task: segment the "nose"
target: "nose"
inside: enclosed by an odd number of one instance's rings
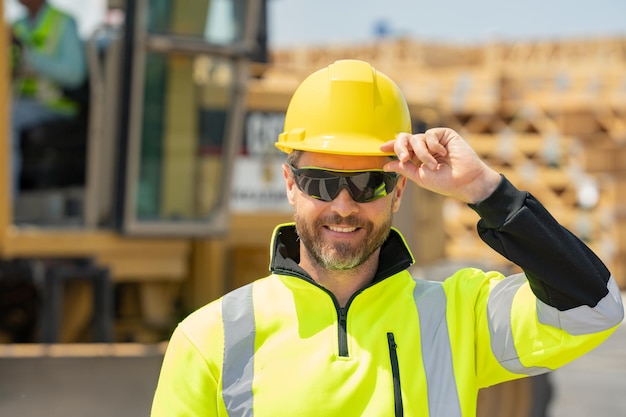
[[[335,212],[340,216],[345,217],[355,213],[359,211],[359,205],[352,197],[349,192],[346,188],[342,188],[339,193],[330,203],[330,209]]]

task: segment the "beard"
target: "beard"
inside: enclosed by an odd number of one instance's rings
[[[364,221],[355,216],[344,217],[338,216],[329,216],[310,222],[304,215],[300,215],[296,209],[294,216],[298,235],[302,244],[313,261],[318,265],[328,270],[341,271],[349,270],[358,267],[368,260],[373,253],[380,248],[388,236],[392,222],[392,212],[387,213],[382,222],[376,225],[369,221]],[[326,241],[316,232],[325,224],[340,224],[348,226],[360,227],[365,230],[365,237],[360,241],[348,242]]]

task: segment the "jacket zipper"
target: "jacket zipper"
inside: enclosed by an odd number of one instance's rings
[[[397,352],[397,346],[393,332],[387,332],[387,338],[390,358],[394,395],[394,399],[395,417],[403,417],[403,405],[401,393],[400,373]],[[338,339],[339,357],[348,357],[349,353],[347,343],[347,311],[350,301],[346,307],[337,307],[338,317]]]
[[[338,308],[338,349],[340,357],[348,357],[349,355],[347,341],[347,307]]]
[[[334,302],[337,313],[338,319],[338,355],[341,357],[349,357],[348,345],[347,328],[347,316],[348,310],[352,302],[356,296],[362,292],[362,290],[358,291],[352,295],[344,307],[340,307],[335,296],[328,291],[324,290],[328,292]]]
[[[394,334],[388,331],[387,335],[390,357],[393,385],[394,394],[395,416],[398,417],[403,417],[403,406],[401,393],[400,374],[398,362],[397,351],[397,345],[395,342]]]

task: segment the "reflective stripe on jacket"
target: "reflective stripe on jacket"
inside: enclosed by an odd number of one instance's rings
[[[609,336],[624,316],[618,287],[601,264],[580,272],[601,275],[596,278],[569,277],[573,287],[562,289],[563,295],[586,286],[600,294],[592,306],[577,303],[575,297],[562,297],[558,303],[570,305],[562,310],[539,299],[531,289],[541,285],[537,277],[532,285],[524,274],[509,276],[466,267],[442,282],[414,280],[406,269],[413,260],[400,234],[394,229],[381,249],[379,267],[372,284],[356,293],[342,309],[332,294],[314,282],[296,263],[297,241],[293,224],[277,227],[272,244],[272,275],[234,291],[191,314],[176,328],[167,350],[153,404],[152,416],[315,416],[391,416],[474,417],[479,388],[557,368],[591,350]],[[579,265],[596,262],[588,249],[583,251],[590,259],[579,259]],[[556,299],[556,290],[533,290]],[[519,227],[501,225],[501,232]],[[530,261],[531,277],[537,272]],[[549,278],[539,274],[545,285]],[[542,259],[550,268],[551,260]],[[510,190],[505,183],[504,196]],[[505,215],[508,222],[517,221]]]

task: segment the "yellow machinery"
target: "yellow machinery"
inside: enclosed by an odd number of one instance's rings
[[[172,319],[172,291],[177,291],[177,285],[186,279],[185,310],[193,309],[222,294],[227,286],[223,279],[225,266],[224,245],[220,243],[229,229],[228,202],[233,163],[243,135],[247,83],[253,74],[251,63],[263,55],[263,42],[259,42],[265,11],[265,1],[202,0],[191,3],[183,0],[127,0],[124,7],[126,18],[124,27],[105,27],[87,41],[91,92],[88,134],[86,138],[86,168],[83,188],[32,190],[19,195],[13,204],[0,204],[0,258],[54,259],[85,258],[108,271],[113,283],[140,282],[145,314],[156,321]],[[0,136],[0,167],[10,167],[10,141],[6,127]],[[1,169],[0,174],[0,201],[10,201],[10,169]],[[10,82],[6,60],[1,60],[0,95],[10,97]],[[10,103],[2,99],[0,107],[4,127],[9,125]],[[1,31],[0,54],[8,55],[7,31]]]

